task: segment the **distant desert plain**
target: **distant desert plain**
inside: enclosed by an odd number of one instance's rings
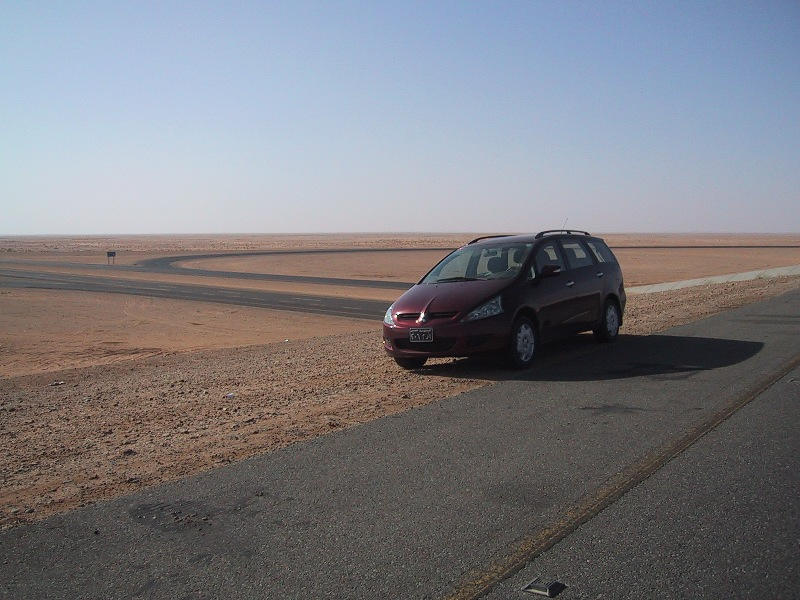
[[[461,359],[436,359],[417,372],[402,371],[383,353],[379,318],[373,320],[191,300],[8,285],[15,272],[96,276],[159,285],[176,283],[236,290],[265,290],[298,296],[368,299],[389,304],[451,249],[460,246],[479,234],[315,234],[311,235],[38,236],[0,237],[0,442],[6,450],[0,457],[0,527],[12,526],[270,450],[459,393],[513,375],[501,365]],[[620,260],[627,287],[800,264],[800,235],[728,234],[603,234]],[[797,276],[701,286],[629,297],[622,335],[647,335],[800,286]],[[164,272],[123,269],[160,257],[182,257]],[[325,282],[250,279],[243,274],[269,274],[331,279]],[[586,339],[543,350],[552,357],[579,350]],[[395,287],[378,287],[368,282],[395,282]],[[110,266],[107,251],[117,252]],[[244,255],[268,250],[282,253]]]

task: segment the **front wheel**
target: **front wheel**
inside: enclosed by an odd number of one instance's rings
[[[538,336],[536,328],[532,321],[526,317],[519,317],[513,324],[508,354],[508,358],[512,367],[520,369],[527,368],[533,363],[538,345]]]
[[[404,369],[408,369],[408,370],[420,368],[426,364],[427,358],[423,357],[395,357],[394,359],[397,364]]]
[[[601,342],[612,342],[617,338],[620,326],[620,314],[618,306],[613,300],[609,299],[604,305],[600,324],[593,332],[597,340]]]

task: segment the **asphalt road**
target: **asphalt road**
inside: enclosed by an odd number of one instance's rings
[[[0,257],[0,265],[16,269],[26,266],[49,267],[60,266],[110,272],[160,273],[165,274],[282,282],[295,283],[309,283],[350,287],[365,287],[405,291],[416,282],[399,282],[395,281],[263,273],[238,272],[176,266],[180,261],[236,257],[268,256],[272,255],[349,254],[384,252],[440,251],[443,257],[454,248],[345,248],[338,249],[273,250],[245,252],[211,253],[157,257],[143,260],[133,265],[113,265],[84,263],[23,260],[18,260]],[[726,245],[722,246],[706,245],[684,246],[613,246],[614,249],[646,248],[651,249],[724,248],[797,248],[797,245]]]
[[[527,565],[525,569],[492,590],[488,600],[531,599],[520,590],[535,577],[567,586],[559,599],[626,598],[800,598],[800,502],[797,497],[800,492],[800,369],[796,368],[777,383],[604,512]]]
[[[441,251],[443,256],[452,250],[445,248],[393,248],[373,249],[351,248],[349,249],[317,250],[279,250],[227,253],[200,254],[158,257],[144,260],[131,265],[120,265],[24,260],[0,258],[0,265],[15,269],[19,269],[26,266],[49,267],[57,266],[95,270],[102,272],[126,272],[151,273],[251,280],[332,285],[347,287],[364,287],[405,291],[416,282],[399,282],[395,281],[280,274],[227,271],[176,266],[175,263],[188,260],[198,260],[218,258],[278,255],[304,255],[325,253],[332,254],[354,254],[366,252],[427,251]]]
[[[237,289],[166,282],[153,282],[107,277],[6,269],[0,269],[0,288],[24,288],[72,290],[124,294],[184,300],[190,300],[293,311],[370,320],[374,321],[382,318],[389,303],[383,301],[271,291]]]
[[[196,476],[0,533],[0,596],[11,598],[468,598],[484,590],[498,597],[520,597],[508,576],[527,563],[540,574],[564,579],[564,596],[611,590],[617,574],[629,568],[608,598],[643,598],[654,590],[667,597],[782,597],[797,578],[798,430],[796,367],[800,353],[800,291],[651,336],[621,338],[616,344],[601,346],[581,338],[549,348],[533,369],[521,375],[495,369],[496,384]],[[464,362],[425,368],[420,372],[467,378],[482,366]],[[549,552],[537,552],[536,539],[558,542]],[[703,561],[688,576],[681,570],[694,556]],[[722,594],[709,583],[735,580]]]
[[[199,260],[219,258],[279,255],[348,254],[383,252],[441,251],[443,257],[453,250],[446,248],[383,248],[379,249],[363,248],[345,248],[343,249],[317,250],[277,250],[236,253],[221,253],[160,257],[142,261],[136,266],[150,271],[185,275],[196,274],[215,277],[234,277],[238,279],[249,279],[348,286],[359,286],[376,288],[406,290],[417,282],[401,282],[382,280],[372,280],[274,274],[223,271],[175,266],[175,263],[190,260]]]

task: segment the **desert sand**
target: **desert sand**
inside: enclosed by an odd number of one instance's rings
[[[0,254],[27,255],[59,255],[80,257],[95,254],[105,262],[105,252],[109,250],[118,251],[122,254],[158,255],[245,251],[281,249],[372,248],[378,247],[389,248],[401,247],[420,248],[457,247],[478,236],[511,232],[463,233],[409,233],[311,234],[244,234],[174,235],[58,236],[0,236]],[[800,234],[652,233],[599,233],[611,246],[699,245],[800,245]]]
[[[315,315],[229,305],[124,295],[67,291],[0,289],[0,378],[103,364],[164,354],[290,341],[312,337],[375,330],[374,325],[362,320],[323,317]]]

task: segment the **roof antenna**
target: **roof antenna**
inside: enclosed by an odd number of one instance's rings
[[[566,229],[565,228],[568,221],[568,216],[567,216],[564,221],[563,225],[562,226],[562,231],[566,231]]]

